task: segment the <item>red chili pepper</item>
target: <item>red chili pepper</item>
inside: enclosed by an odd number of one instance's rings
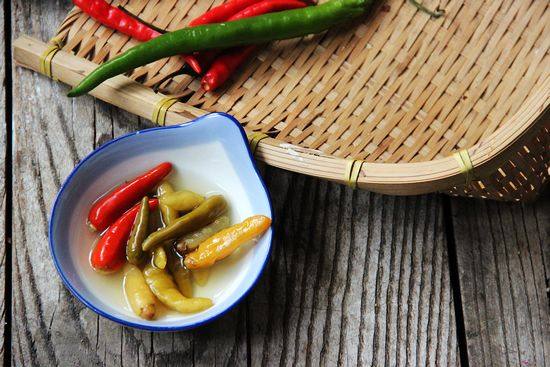
[[[201,84],[204,90],[211,91],[216,89],[223,84],[238,67],[256,50],[256,46],[245,46],[247,47],[233,49],[233,50],[218,57],[212,64],[209,69],[203,77],[201,81]]]
[[[135,205],[114,222],[101,237],[94,248],[91,255],[90,260],[92,267],[97,270],[110,271],[116,270],[124,264],[126,253],[126,244],[130,235],[133,224],[140,208],[140,203]],[[150,210],[155,210],[158,206],[158,199],[149,199],[149,206]]]
[[[218,23],[226,21],[235,14],[248,7],[252,5],[261,1],[262,0],[232,0],[220,5],[213,8],[208,11],[200,16],[192,20],[189,24],[190,27],[195,26],[214,23]]]
[[[162,34],[142,22],[138,19],[126,13],[121,9],[108,4],[105,0],[73,0],[74,4],[87,14],[102,24],[110,28],[121,32],[131,37],[143,42],[148,41]],[[202,70],[201,65],[202,61],[195,56],[184,55],[185,61],[199,74]]]
[[[308,6],[305,2],[297,0],[263,0],[261,1],[249,6],[230,17],[227,21],[232,21],[240,19],[252,17],[268,13],[277,12],[285,10],[300,8]]]
[[[202,87],[207,91],[211,91],[216,89],[224,83],[230,76],[255,50],[257,46],[249,46],[238,48],[222,55],[214,61],[207,72],[201,80]],[[244,18],[252,17],[272,12],[276,12],[284,10],[306,7],[306,3],[296,0],[263,0],[244,9],[229,18],[228,21],[232,21]]]
[[[104,0],[73,0],[73,3],[90,16],[109,28],[114,29],[140,41],[147,41],[160,35],[160,33],[144,24],[117,8],[109,4]]]
[[[202,75],[203,71],[203,67],[210,65],[215,58],[218,54],[219,51],[211,50],[209,51],[198,52],[191,55],[184,55],[184,60],[197,74]]]
[[[139,176],[134,179],[119,186],[94,203],[88,215],[88,221],[91,227],[98,231],[102,231],[114,222],[118,217],[155,187],[162,179],[170,173],[173,164],[165,162],[160,164],[151,170]]]
[[[246,8],[263,0],[232,0],[211,9],[205,13],[191,21],[188,26],[191,27],[207,24],[216,23],[227,21],[234,15]],[[186,55],[184,58],[186,62],[197,74],[201,75],[203,72],[203,67],[211,64],[217,55],[218,51],[207,51],[205,52],[197,53],[193,55]]]

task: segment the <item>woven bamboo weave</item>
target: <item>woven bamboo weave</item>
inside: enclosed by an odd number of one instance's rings
[[[375,7],[369,17],[322,34],[265,45],[223,88],[214,93],[206,93],[200,87],[199,79],[180,75],[158,83],[183,65],[181,56],[164,59],[133,71],[129,78],[163,95],[176,96],[184,105],[197,113],[220,111],[234,115],[249,132],[262,132],[271,138],[260,142],[259,147],[276,144],[292,147],[285,155],[298,151],[311,157],[310,170],[290,163],[278,165],[287,169],[323,177],[323,167],[341,166],[342,182],[378,191],[405,194],[438,190],[452,194],[506,200],[531,200],[540,192],[549,176],[550,123],[546,111],[550,102],[550,3],[546,0],[527,1],[424,0],[425,7],[445,9],[445,16],[432,19],[404,0],[388,0]],[[56,39],[62,42],[62,50],[97,64],[112,58],[136,44],[134,40],[104,27],[77,9],[73,9],[62,24]],[[130,0],[114,2],[160,28],[173,30],[184,27],[189,21],[221,1],[201,0]],[[440,162],[455,170],[455,178],[442,187],[436,174],[432,190],[427,181],[421,190],[408,190],[405,184],[398,190],[384,190],[384,180],[375,183],[369,175],[376,166],[390,170],[414,172],[412,163]],[[463,151],[467,160],[472,157],[471,167],[463,167],[457,151]],[[270,150],[266,148],[258,155],[270,163]]]

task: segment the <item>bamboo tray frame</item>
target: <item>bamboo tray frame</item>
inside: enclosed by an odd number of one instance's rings
[[[340,29],[301,40],[290,40],[266,46],[222,92],[206,95],[191,78],[179,76],[158,85],[161,94],[151,88],[162,77],[181,65],[181,59],[175,56],[138,69],[128,76],[117,76],[92,91],[93,96],[138,115],[168,125],[181,123],[215,110],[236,114],[249,134],[255,157],[269,165],[385,194],[408,195],[440,191],[455,195],[517,201],[533,200],[541,190],[549,176],[550,121],[545,113],[550,103],[550,10],[546,0],[489,2],[447,1],[438,5],[447,11],[445,18],[434,20],[410,7],[405,0],[389,0],[364,21],[344,30]],[[20,65],[74,86],[99,63],[111,58],[135,44],[133,40],[103,27],[75,8],[67,16],[53,42],[45,43],[27,36],[20,37],[14,43],[14,59]],[[184,26],[193,17],[212,5],[213,1],[132,0],[120,2],[144,19],[164,28],[174,29]],[[342,82],[342,76],[359,55],[372,63],[359,59],[359,71],[371,76],[365,80]],[[360,100],[347,97],[354,94],[371,97],[377,103],[365,120],[357,118],[364,106]],[[307,109],[292,111],[306,97],[319,100],[314,118],[303,114]],[[321,130],[343,129],[331,145],[323,144]],[[311,78],[329,85],[334,77],[334,87],[323,95]],[[358,107],[348,115],[350,122],[339,120],[351,103]],[[277,99],[284,107],[277,113],[266,106]],[[447,55],[456,53],[458,57],[456,63],[446,63]],[[325,114],[329,124],[317,124],[315,118]],[[444,47],[440,55],[434,55],[432,44]],[[160,108],[166,97],[181,98]],[[490,56],[490,67],[475,61]],[[437,3],[426,0],[427,5],[435,7]],[[250,97],[245,92],[250,90],[257,94]],[[367,128],[373,118],[376,124]],[[432,111],[439,104],[438,114]],[[262,92],[267,101],[262,104]],[[430,140],[435,134],[440,140]]]

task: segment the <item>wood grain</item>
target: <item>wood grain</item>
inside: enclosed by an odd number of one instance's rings
[[[550,364],[550,300],[548,292],[550,249],[550,200],[548,196],[535,203],[522,205],[458,199],[452,202],[453,219],[468,355],[471,365],[528,366],[542,366]]]
[[[6,287],[6,250],[5,245],[9,246],[9,242],[6,237],[6,216],[7,208],[6,183],[11,177],[6,174],[6,170],[9,166],[9,162],[6,161],[7,151],[7,141],[6,134],[11,122],[7,115],[6,106],[6,83],[0,84],[0,118],[2,122],[0,125],[0,216],[0,295],[1,299],[0,304],[0,360],[4,361],[5,349],[5,332],[6,310],[5,285]],[[3,54],[0,58],[0,80],[5,80],[6,74],[5,58]],[[0,29],[4,30],[4,25],[5,19],[3,10],[0,10]],[[0,49],[2,53],[5,53],[5,41],[4,37],[0,37]],[[2,0],[0,9],[4,9],[4,2]]]
[[[342,186],[268,168],[265,175],[276,211],[274,250],[266,272],[248,300],[250,325],[251,365],[406,365],[458,365],[455,324],[442,219],[441,200],[436,196],[405,198],[388,197],[349,189]]]

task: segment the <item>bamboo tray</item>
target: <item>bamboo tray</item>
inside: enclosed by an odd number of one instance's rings
[[[137,69],[130,75],[113,78],[93,91],[95,97],[161,124],[176,124],[213,111],[227,112],[239,119],[249,134],[256,158],[274,166],[382,193],[403,195],[442,191],[452,194],[501,200],[531,200],[541,191],[549,176],[550,120],[544,114],[550,103],[550,13],[548,0],[497,1],[425,0],[425,6],[445,8],[445,17],[432,19],[403,0],[388,0],[373,10],[370,16],[349,26],[318,35],[266,45],[236,76],[225,88],[214,94],[202,91],[197,80],[187,76],[177,76],[164,82],[158,81],[183,65],[180,57],[171,57]],[[75,8],[68,14],[54,40],[46,43],[24,36],[14,42],[14,56],[17,63],[74,86],[98,64],[135,45],[136,41],[102,26]],[[161,28],[172,30],[185,26],[189,20],[220,1],[130,0],[117,2],[147,21]]]

